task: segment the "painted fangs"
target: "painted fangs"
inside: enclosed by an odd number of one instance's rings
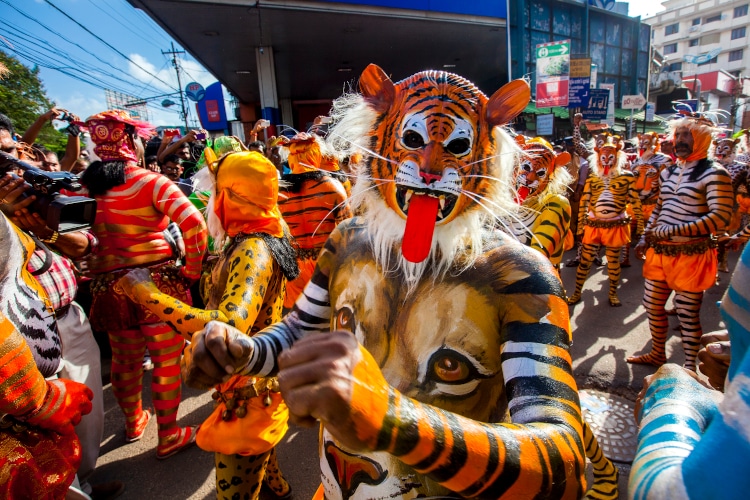
[[[445,207],[446,202],[446,198],[444,195],[439,197],[440,208],[441,212]]]
[[[407,190],[405,197],[405,206],[408,206],[410,200],[415,191],[412,190]]]

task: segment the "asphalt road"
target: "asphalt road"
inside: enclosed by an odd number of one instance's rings
[[[579,388],[598,389],[634,401],[645,376],[654,372],[653,367],[627,364],[625,360],[629,355],[647,352],[650,342],[646,314],[641,302],[643,287],[640,262],[632,259],[633,267],[623,269],[620,296],[623,306],[614,309],[608,305],[606,267],[593,267],[583,293],[581,302],[571,308],[571,320],[574,333],[574,341],[571,352]],[[124,418],[113,397],[110,385],[105,385],[106,424],[98,467],[91,479],[92,483],[120,480],[126,483],[126,492],[120,497],[124,500],[149,499],[215,499],[213,455],[194,447],[163,461],[156,460],[156,425],[151,423],[142,441],[130,444],[124,442]],[[319,483],[319,472],[317,456],[317,429],[300,428],[292,426],[278,450],[281,468],[294,489],[294,498],[302,500],[311,498]],[[184,387],[179,414],[179,425],[199,425],[211,411],[210,394]],[[706,293],[701,314],[704,333],[721,328],[717,302],[721,299],[729,279],[729,274],[722,274],[720,283]],[[684,357],[678,331],[672,331],[667,349],[668,361],[682,364]],[[564,268],[561,275],[567,290],[573,291],[575,280],[575,268]],[[629,464],[619,462],[621,498],[625,498]],[[150,405],[150,391],[147,387],[144,391],[145,404]],[[730,269],[734,268],[738,254],[732,253],[730,259]],[[671,325],[676,326],[677,320],[672,316]]]

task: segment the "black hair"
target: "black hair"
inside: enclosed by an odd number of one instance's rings
[[[182,160],[178,155],[174,154],[171,154],[166,156],[163,162],[163,164],[170,162],[178,164],[182,164]]]
[[[125,175],[125,162],[121,161],[113,161],[109,162],[95,161],[81,174],[80,181],[88,190],[90,196],[94,196],[104,194],[110,189],[123,184],[126,182]]]
[[[6,130],[10,133],[11,137],[15,135],[15,131],[12,122],[9,117],[4,114],[0,113],[0,129],[2,129]]]
[[[145,157],[145,162],[146,164],[153,163],[158,163],[158,157],[155,155],[150,155]]]
[[[261,141],[252,141],[247,144],[247,148],[250,149],[256,148],[262,150],[260,151],[265,152],[266,148],[265,143]]]

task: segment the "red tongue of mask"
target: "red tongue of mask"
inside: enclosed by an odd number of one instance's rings
[[[525,200],[530,192],[529,188],[526,186],[520,186],[517,191],[516,200],[519,205],[524,203]]]
[[[424,261],[429,254],[431,247],[439,206],[439,199],[431,196],[414,194],[411,198],[407,214],[407,218],[405,231],[402,242],[402,253],[405,259],[410,262],[417,263]]]
[[[611,166],[604,166],[603,174],[604,176],[608,176],[609,175],[610,167]]]

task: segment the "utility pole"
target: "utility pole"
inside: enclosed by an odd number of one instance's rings
[[[180,69],[177,60],[177,54],[184,54],[184,51],[175,51],[174,41],[171,44],[172,51],[162,51],[162,54],[167,55],[171,55],[172,57],[173,66],[176,72],[181,105],[181,112],[185,127],[185,135],[189,130],[187,115],[187,111],[184,98],[180,75]]]

